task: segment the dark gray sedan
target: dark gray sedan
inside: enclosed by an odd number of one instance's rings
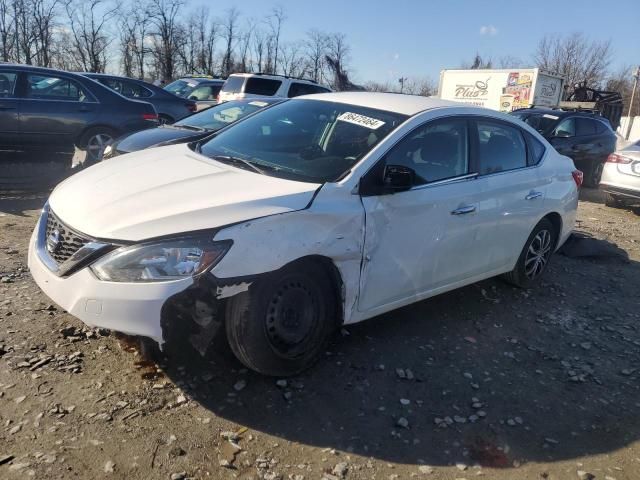
[[[200,140],[225,127],[261,109],[280,102],[284,99],[246,99],[226,102],[206,109],[177,122],[171,125],[163,125],[159,127],[127,135],[120,138],[106,148],[103,158],[110,158],[121,154],[128,153],[151,147],[190,142]]]
[[[68,154],[69,161],[76,147],[86,150],[88,162],[98,160],[105,146],[120,135],[158,126],[158,116],[152,104],[128,99],[92,80],[73,73],[24,65],[0,64],[0,157],[14,161],[24,155],[38,159],[49,160],[51,154]]]
[[[188,99],[182,98],[164,89],[144,81],[121,76],[93,73],[81,73],[85,76],[95,80],[122,95],[126,97],[151,103],[157,110],[161,124],[172,123],[194,113],[197,109],[195,101]]]

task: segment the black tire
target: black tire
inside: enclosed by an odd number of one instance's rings
[[[264,277],[252,284],[248,291],[232,297],[227,304],[225,319],[227,336],[231,349],[240,362],[254,371],[271,376],[287,376],[296,374],[310,367],[318,358],[337,325],[337,304],[335,290],[329,276],[319,263],[303,261],[292,264]]]
[[[523,288],[528,288],[532,286],[543,273],[556,246],[558,234],[554,226],[548,219],[544,218],[538,223],[529,236],[518,259],[517,263],[514,269],[503,276],[505,280],[514,285]],[[537,251],[539,247],[545,254],[541,256],[531,252],[530,247]],[[543,232],[547,232],[548,237],[544,237]],[[534,266],[535,271],[532,272],[530,268]],[[545,241],[541,238],[547,238]]]
[[[158,116],[159,121],[159,125],[171,124],[174,123],[175,120],[171,117],[167,115],[163,114],[159,114],[159,118]]]
[[[597,188],[599,184],[601,179],[604,166],[604,162],[592,162],[589,166],[584,173],[584,182],[585,186],[592,188]]]
[[[621,208],[624,206],[624,202],[622,201],[618,198],[611,194],[607,192],[606,194],[605,192],[605,205],[612,208]]]
[[[106,127],[94,127],[89,129],[83,134],[78,143],[79,148],[83,149],[86,153],[84,164],[90,165],[99,161],[102,159],[102,151],[92,147],[97,143],[93,141],[98,137],[102,138],[102,143],[103,147],[110,143],[116,138],[117,134],[113,129]]]

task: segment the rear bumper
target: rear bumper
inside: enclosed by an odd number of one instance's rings
[[[624,198],[636,200],[640,200],[640,190],[631,189],[624,187],[600,183],[599,189],[607,193]]]

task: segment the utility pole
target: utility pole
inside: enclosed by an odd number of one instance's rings
[[[399,81],[400,85],[400,93],[403,93],[404,84],[408,78],[406,77],[400,77],[398,81]]]
[[[628,140],[630,135],[633,123],[634,118],[632,113],[633,111],[633,106],[639,79],[640,79],[640,66],[638,66],[635,71],[633,75],[634,79],[634,85],[632,91],[629,107],[628,115],[627,130],[625,137],[626,140]]]

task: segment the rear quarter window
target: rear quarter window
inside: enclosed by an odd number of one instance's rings
[[[254,94],[259,95],[272,96],[276,93],[280,86],[282,82],[278,80],[268,79],[255,77],[251,77],[247,79],[245,87],[244,93]]]
[[[541,142],[532,135],[528,133],[524,132],[527,143],[528,150],[527,161],[528,166],[538,165],[543,158],[546,151],[546,148],[542,142]]]
[[[229,76],[222,88],[221,91],[228,93],[237,93],[241,92],[244,83],[245,77]]]

